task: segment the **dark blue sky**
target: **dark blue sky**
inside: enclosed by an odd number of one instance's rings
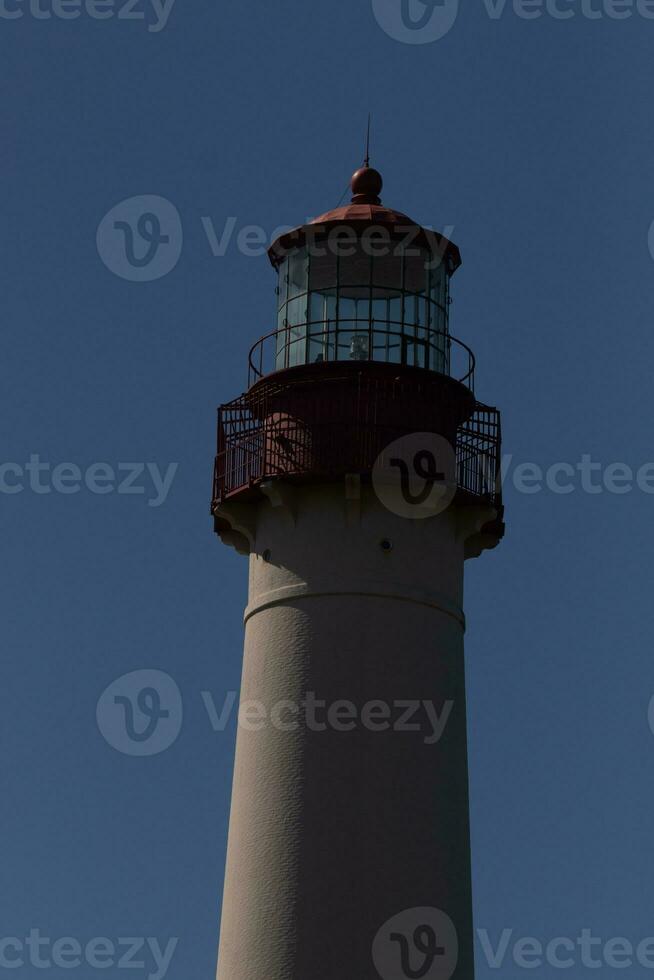
[[[249,344],[274,327],[274,277],[266,258],[244,255],[233,239],[222,256],[213,256],[205,231],[209,218],[220,238],[228,218],[272,232],[336,205],[361,158],[366,114],[373,111],[373,162],[385,175],[384,201],[433,227],[449,228],[465,260],[453,283],[452,330],[476,351],[478,396],[503,410],[505,451],[514,457],[506,491],[508,535],[499,549],[468,566],[466,593],[475,921],[496,943],[504,928],[521,937],[627,936],[635,945],[653,934],[651,816],[654,803],[654,739],[647,721],[654,680],[651,566],[654,496],[643,491],[587,493],[579,475],[570,494],[517,492],[511,474],[519,463],[626,463],[635,470],[654,459],[652,386],[654,267],[647,236],[654,217],[652,112],[654,22],[635,11],[629,19],[584,16],[581,2],[558,1],[572,19],[518,17],[510,3],[494,18],[481,0],[467,0],[450,32],[431,43],[407,44],[383,31],[369,1],[318,3],[177,0],[162,31],[150,2],[145,19],[44,18],[7,0],[0,21],[2,212],[2,459],[7,487],[34,455],[51,467],[70,462],[88,477],[77,492],[1,492],[4,665],[0,716],[4,733],[2,937],[99,937],[178,937],[170,980],[205,980],[214,973],[235,728],[214,732],[201,693],[210,691],[217,707],[239,684],[247,563],[214,539],[208,513],[217,405],[243,390]],[[150,282],[127,281],[104,265],[95,246],[99,223],[115,204],[141,194],[162,196],[176,207],[184,234],[179,260],[170,273]],[[165,671],[180,690],[184,716],[178,738],[159,755],[139,757],[112,748],[95,722],[101,692],[122,675],[145,668]],[[178,464],[160,507],[149,470],[136,480],[145,493],[91,492],[87,468],[103,462],[104,486],[116,490],[119,464],[142,462],[161,474]],[[46,976],[124,977],[124,970],[53,967]],[[491,970],[480,947],[478,977],[521,975],[509,952],[501,970]],[[45,975],[27,957],[17,979]],[[545,965],[534,976],[557,977],[561,971]]]

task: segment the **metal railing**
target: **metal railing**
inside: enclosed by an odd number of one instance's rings
[[[380,420],[383,406],[396,396],[398,386],[387,381],[368,383],[362,397],[339,404],[329,393],[324,396],[324,404],[312,400],[308,419],[306,411],[291,411],[294,384],[282,384],[259,395],[246,394],[219,408],[217,453],[215,461],[212,498],[214,507],[229,496],[256,486],[267,479],[282,478],[335,480],[347,473],[370,474],[379,454],[390,442],[414,430],[409,424]],[[472,416],[458,428],[456,435],[457,485],[466,495],[488,501],[501,508],[501,424],[498,409],[477,403]],[[412,396],[408,385],[398,395],[404,402]]]
[[[269,333],[255,343],[249,353],[248,388],[266,376],[287,368],[317,362],[370,361],[425,368],[435,373],[444,374],[465,385],[474,393],[475,355],[466,344],[447,333],[429,331],[425,328],[386,320],[363,320],[349,319],[336,321],[313,321],[284,327]],[[311,349],[318,352],[313,360],[310,354]],[[293,336],[293,331],[301,331],[300,336]],[[339,355],[349,349],[348,357]],[[404,329],[392,330],[388,327],[399,327]]]
[[[472,417],[458,428],[456,447],[458,486],[474,496],[490,498],[501,507],[502,496],[501,473],[501,417],[498,409],[477,402]]]

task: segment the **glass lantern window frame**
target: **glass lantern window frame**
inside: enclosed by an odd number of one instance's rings
[[[341,278],[354,264],[357,254],[329,253],[326,242],[319,256],[314,254],[315,246],[295,249],[284,258],[278,267],[278,311],[276,357],[277,369],[312,363],[319,359],[337,361],[357,359],[420,366],[449,375],[450,363],[449,288],[452,271],[445,256],[439,256],[427,248],[410,246],[406,249],[397,241],[388,256],[366,255],[368,262],[367,283],[349,283]],[[334,262],[333,278],[326,277],[324,285],[311,289],[312,263],[332,257]],[[407,259],[421,262],[426,287],[420,292],[407,288]],[[397,264],[400,271],[399,284],[375,282],[375,268],[380,269],[379,259]],[[344,316],[344,300],[365,303],[367,316]],[[320,297],[324,313],[329,309],[329,299],[333,301],[333,315],[314,320],[311,313],[315,297]],[[352,353],[357,345],[354,337],[367,337],[367,357],[353,358]],[[386,302],[387,316],[379,318],[374,316],[375,302]],[[391,313],[391,302],[399,304],[400,319],[394,319]],[[365,294],[357,297],[342,295],[344,290],[360,290]],[[416,359],[414,348],[424,350],[423,365]],[[361,248],[361,238],[349,245],[365,255]],[[351,347],[350,356],[337,356],[349,343]],[[297,282],[294,273],[303,268],[303,282]],[[374,357],[375,351],[385,349],[385,358]],[[390,356],[393,349],[399,352],[398,360]],[[312,349],[321,351],[315,359],[311,353]],[[406,315],[412,305],[415,313]]]

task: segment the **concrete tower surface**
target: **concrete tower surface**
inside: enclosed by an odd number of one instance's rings
[[[455,244],[380,203],[382,179],[366,165],[352,178],[353,202],[279,238],[268,252],[278,278],[278,326],[250,350],[248,391],[220,408],[212,512],[220,539],[249,557],[249,597],[245,615],[245,648],[218,965],[218,980],[470,980],[474,975],[462,603],[464,561],[497,544],[504,531],[499,475],[500,424],[498,411],[475,400],[473,354],[449,333],[449,281],[462,261]]]

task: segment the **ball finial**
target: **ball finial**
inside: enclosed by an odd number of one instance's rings
[[[357,204],[373,204],[377,205],[381,203],[379,196],[383,187],[383,180],[381,174],[375,169],[365,165],[354,173],[351,182],[351,186],[353,195],[352,199],[352,203]]]

